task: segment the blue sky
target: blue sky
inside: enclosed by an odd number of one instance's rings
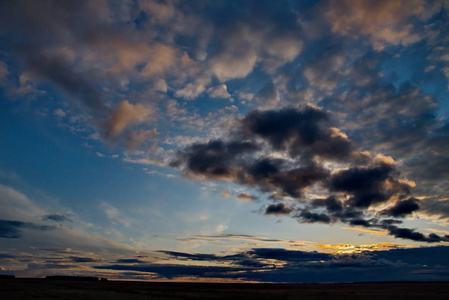
[[[115,279],[289,282],[317,282],[389,280],[448,280],[449,204],[449,125],[448,120],[449,54],[449,8],[446,1],[402,0],[354,1],[3,1],[0,11],[0,215],[0,273],[33,278],[56,274],[100,276]]]

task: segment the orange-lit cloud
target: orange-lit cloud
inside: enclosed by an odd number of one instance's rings
[[[144,122],[149,120],[152,115],[152,110],[140,103],[134,104],[129,103],[126,99],[118,104],[114,111],[109,118],[106,124],[106,137],[115,137],[119,135],[125,129],[133,125]]]
[[[365,232],[377,235],[386,235],[387,233],[386,231],[380,230],[370,229],[354,227],[343,227],[343,229],[354,230],[358,231]]]
[[[402,45],[409,45],[419,41],[423,38],[414,31],[414,27],[410,22],[410,18],[418,16],[422,18],[429,18],[434,13],[438,12],[437,8],[430,8],[426,1],[420,0],[395,0],[359,1],[345,0],[343,1],[332,1],[325,16],[330,20],[332,31],[342,35],[351,36],[356,38],[360,35],[364,35],[368,37],[376,49],[383,49],[385,44]]]
[[[334,251],[338,253],[343,252],[358,252],[370,250],[375,250],[394,249],[404,247],[402,246],[397,244],[391,243],[378,243],[376,244],[361,245],[347,244],[320,244],[316,245],[317,248],[325,250],[329,250]]]
[[[238,200],[245,202],[252,202],[257,200],[257,198],[252,195],[246,193],[242,193],[240,194],[235,198]]]

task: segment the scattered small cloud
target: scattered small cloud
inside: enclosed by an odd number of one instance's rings
[[[66,116],[66,114],[62,109],[58,108],[59,109],[55,109],[53,112],[53,115],[57,117],[61,118],[65,116]]]
[[[237,198],[235,199],[245,202],[255,202],[259,199],[258,198],[250,194],[245,193],[241,193],[235,197]]]
[[[125,217],[123,217],[121,212],[110,204],[103,201],[100,205],[100,209],[103,211],[113,224],[119,223],[120,224],[125,227],[129,227],[131,224],[131,220]]]

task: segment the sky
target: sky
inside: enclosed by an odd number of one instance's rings
[[[97,276],[112,279],[235,282],[338,282],[408,280],[449,280],[449,2],[417,0],[265,1],[261,0],[171,1],[134,0],[58,1],[7,0],[0,3],[0,273],[24,277],[43,277],[47,275]]]

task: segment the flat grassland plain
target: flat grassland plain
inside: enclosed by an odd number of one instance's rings
[[[12,279],[0,280],[0,299],[93,299],[98,300],[121,299],[125,300],[132,299],[272,299],[280,300],[285,299],[299,299],[303,300],[314,299],[393,299],[397,300],[402,299],[412,300],[417,299],[449,299],[449,282],[403,282],[369,283],[285,284],[256,284],[238,283],[234,284],[220,283],[182,283],[123,281],[91,282],[61,281],[53,281],[41,279],[31,279],[18,278]]]

